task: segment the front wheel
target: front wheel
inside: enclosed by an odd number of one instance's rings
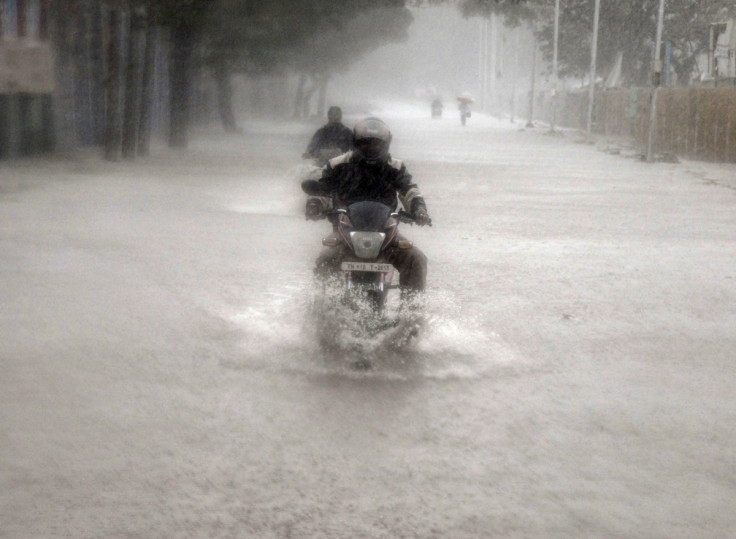
[[[372,308],[374,312],[378,313],[382,312],[385,306],[386,300],[386,293],[381,291],[375,290],[367,290],[366,293],[366,297],[369,304]]]
[[[363,285],[355,285],[346,291],[345,298],[346,303],[350,305],[354,310],[370,312],[380,315],[383,311],[385,307],[387,294],[385,290],[383,291],[371,288],[368,288]]]

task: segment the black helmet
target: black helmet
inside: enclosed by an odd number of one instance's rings
[[[372,165],[387,162],[389,154],[389,148],[392,136],[388,126],[380,119],[373,117],[369,117],[358,122],[355,126],[353,132],[353,143],[358,159]]]
[[[333,122],[340,122],[342,119],[342,111],[340,107],[336,106],[332,106],[328,109],[327,118],[328,116],[328,121]]]

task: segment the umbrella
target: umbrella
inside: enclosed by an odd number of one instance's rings
[[[457,100],[463,103],[471,104],[475,102],[473,98],[468,93],[464,93],[457,97]]]

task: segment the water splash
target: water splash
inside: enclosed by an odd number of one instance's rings
[[[492,376],[520,362],[516,353],[504,343],[500,336],[488,328],[488,321],[477,315],[469,316],[463,312],[461,303],[448,292],[429,291],[426,296],[426,315],[420,320],[402,321],[400,317],[397,323],[375,333],[360,328],[360,318],[335,308],[335,298],[329,295],[319,296],[292,288],[265,291],[261,302],[228,317],[240,342],[239,356],[228,361],[226,366],[238,369],[264,369],[313,374],[339,374],[349,376],[374,376],[405,379],[425,378],[438,379],[462,379]],[[390,320],[398,310],[398,300],[393,297],[387,306]],[[407,336],[415,325],[419,330],[416,336]]]

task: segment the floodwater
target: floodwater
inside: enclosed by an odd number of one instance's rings
[[[382,110],[394,133],[393,155],[404,160],[424,193],[435,226],[403,230],[430,257],[427,326],[414,346],[361,372],[350,368],[350,354],[324,354],[317,345],[308,308],[311,267],[327,223],[304,221],[299,180],[306,166],[298,160],[315,125],[250,123],[242,138],[200,133],[185,155],[160,149],[153,158],[111,165],[91,156],[2,164],[0,177],[0,537],[313,537],[317,538],[656,537],[729,537],[736,533],[736,394],[733,390],[736,354],[736,169],[730,165],[645,163],[577,142],[575,132],[558,138],[475,113],[464,129],[453,115],[434,121],[421,109]]]

